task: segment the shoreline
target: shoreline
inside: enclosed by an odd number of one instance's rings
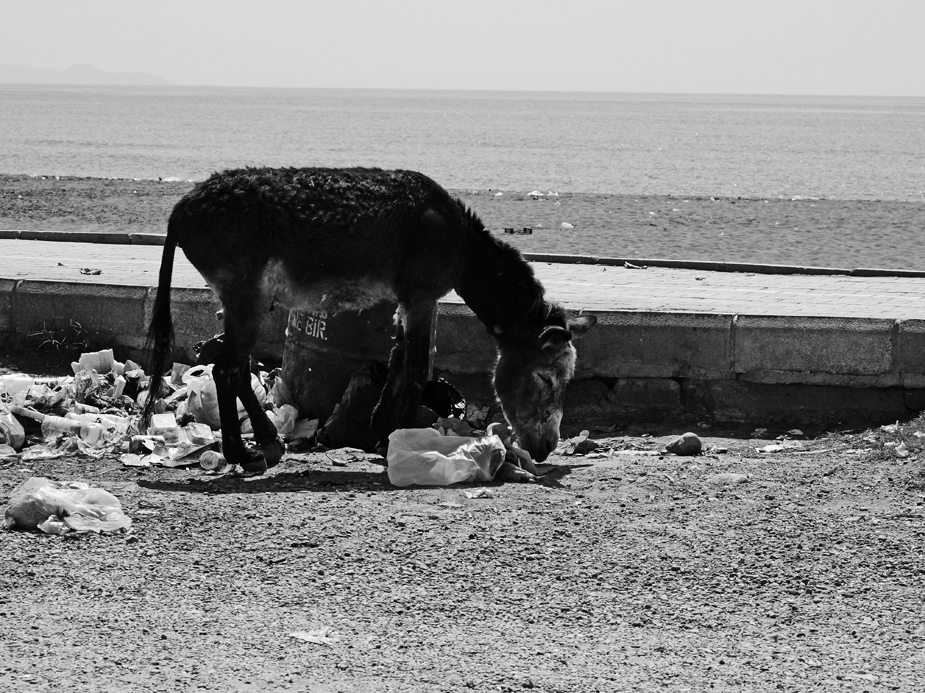
[[[700,196],[564,193],[533,198],[525,191],[449,189],[476,212],[491,231],[524,252],[791,265],[826,267],[862,267],[915,270],[925,270],[925,252],[919,239],[925,226],[925,203],[883,200],[839,200],[823,198],[737,198]],[[176,201],[196,184],[188,181],[0,174],[0,230],[26,230],[165,233],[167,217]],[[505,235],[504,228],[532,228],[532,235]]]

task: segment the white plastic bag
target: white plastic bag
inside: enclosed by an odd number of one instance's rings
[[[281,436],[291,433],[295,427],[299,413],[297,408],[290,404],[284,404],[275,411],[268,411],[267,415],[276,428],[279,435]]]
[[[25,439],[25,432],[23,427],[16,417],[8,410],[4,407],[0,407],[0,444],[7,444],[15,450],[19,450],[23,447]]]
[[[113,531],[131,526],[131,521],[122,511],[121,504],[117,498],[103,489],[91,487],[84,482],[59,482],[40,477],[29,477],[11,495],[10,503],[5,512],[4,527],[31,530],[39,528],[52,533],[61,533],[54,526],[56,522],[46,523],[52,517],[62,521],[67,528],[79,531]]]
[[[414,484],[434,486],[473,481],[491,481],[504,461],[505,449],[503,442],[497,435],[489,435],[476,438],[450,435],[446,436],[433,429],[399,429],[390,434],[387,457],[389,481],[397,486],[406,486]]]
[[[187,411],[194,417],[197,422],[207,424],[214,430],[219,429],[221,425],[216,388],[212,375],[213,364],[195,366],[187,371],[182,375],[182,381],[186,384],[188,397],[187,402]],[[251,373],[251,386],[261,404],[266,398],[266,391],[257,375]],[[247,412],[238,398],[238,419],[244,418]]]

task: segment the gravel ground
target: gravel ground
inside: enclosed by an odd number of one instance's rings
[[[81,457],[0,465],[0,499],[30,475],[91,482],[116,494],[134,525],[127,534],[59,536],[0,531],[0,689],[26,691],[562,691],[919,691],[925,689],[925,554],[925,467],[916,455],[901,460],[854,451],[858,436],[834,436],[807,442],[804,450],[759,455],[754,449],[772,441],[721,437],[699,428],[705,444],[728,448],[692,458],[653,454],[670,439],[629,434],[600,440],[603,451],[584,457],[553,455],[553,470],[535,484],[490,485],[494,498],[468,498],[475,486],[401,489],[391,486],[375,456],[342,451],[290,454],[264,478],[208,477],[201,469],[125,469],[115,457],[94,461]],[[301,631],[330,638],[330,642],[309,642],[290,635]]]

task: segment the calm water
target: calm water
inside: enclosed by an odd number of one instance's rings
[[[338,166],[361,165],[418,169],[450,188],[532,190],[606,193],[810,197],[925,201],[925,98],[806,97],[303,90],[170,87],[81,87],[0,85],[0,173],[199,180],[218,168],[248,165]]]

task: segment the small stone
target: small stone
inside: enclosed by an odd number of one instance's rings
[[[683,456],[691,456],[700,454],[702,450],[702,444],[700,438],[694,433],[688,431],[667,445],[666,450],[676,455]]]
[[[706,483],[729,485],[733,485],[747,483],[748,478],[745,474],[731,473],[720,473],[711,476],[706,479]]]

